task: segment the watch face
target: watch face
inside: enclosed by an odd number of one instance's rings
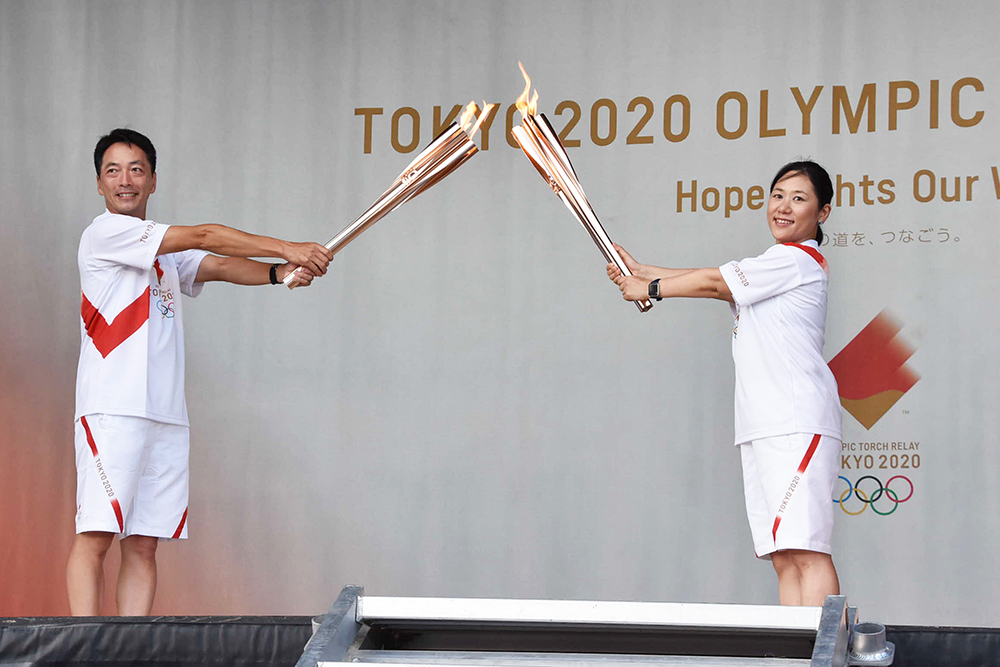
[[[654,298],[659,298],[659,280],[654,280],[649,284],[648,291],[648,296]]]

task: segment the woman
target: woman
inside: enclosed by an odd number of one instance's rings
[[[735,317],[732,348],[736,369],[735,413],[736,439],[742,455],[746,504],[757,557],[771,560],[778,577],[781,604],[822,606],[826,595],[839,593],[839,581],[830,553],[833,518],[832,492],[838,473],[841,444],[841,413],[836,382],[822,355],[827,305],[828,267],[818,248],[823,236],[820,226],[829,217],[833,187],[827,171],[812,161],[801,161],[784,165],[772,181],[767,209],[768,226],[776,243],[760,256],[728,263],[718,268],[672,269],[640,264],[621,248],[617,247],[633,276],[625,277],[614,264],[608,264],[608,274],[628,301],[693,296],[729,301]]]

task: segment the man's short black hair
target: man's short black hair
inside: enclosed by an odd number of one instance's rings
[[[103,157],[107,149],[117,143],[123,143],[129,146],[137,146],[145,153],[151,168],[151,173],[155,174],[156,166],[156,151],[151,141],[141,133],[127,128],[119,128],[113,130],[99,140],[95,148],[94,155],[95,168],[98,176],[100,176]]]

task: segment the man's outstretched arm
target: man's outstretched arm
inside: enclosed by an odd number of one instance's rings
[[[222,281],[240,285],[262,285],[270,283],[270,264],[240,257],[222,257],[214,255],[207,255],[200,263],[196,277],[194,282],[201,283],[215,281]],[[292,286],[309,286],[316,275],[311,271],[304,269],[296,273]],[[276,267],[276,277],[279,282],[283,280],[286,275],[299,267],[295,264],[285,263]]]
[[[166,254],[193,249],[199,249],[218,254],[236,258],[255,257],[276,257],[305,268],[315,276],[326,274],[327,267],[333,256],[331,252],[318,243],[299,243],[284,241],[270,237],[251,234],[219,224],[204,224],[192,226],[171,225],[165,233],[158,250],[158,254]]]

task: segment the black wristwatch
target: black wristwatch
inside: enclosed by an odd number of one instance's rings
[[[658,301],[662,300],[659,290],[659,283],[660,279],[658,278],[649,283],[647,292],[649,297]]]

